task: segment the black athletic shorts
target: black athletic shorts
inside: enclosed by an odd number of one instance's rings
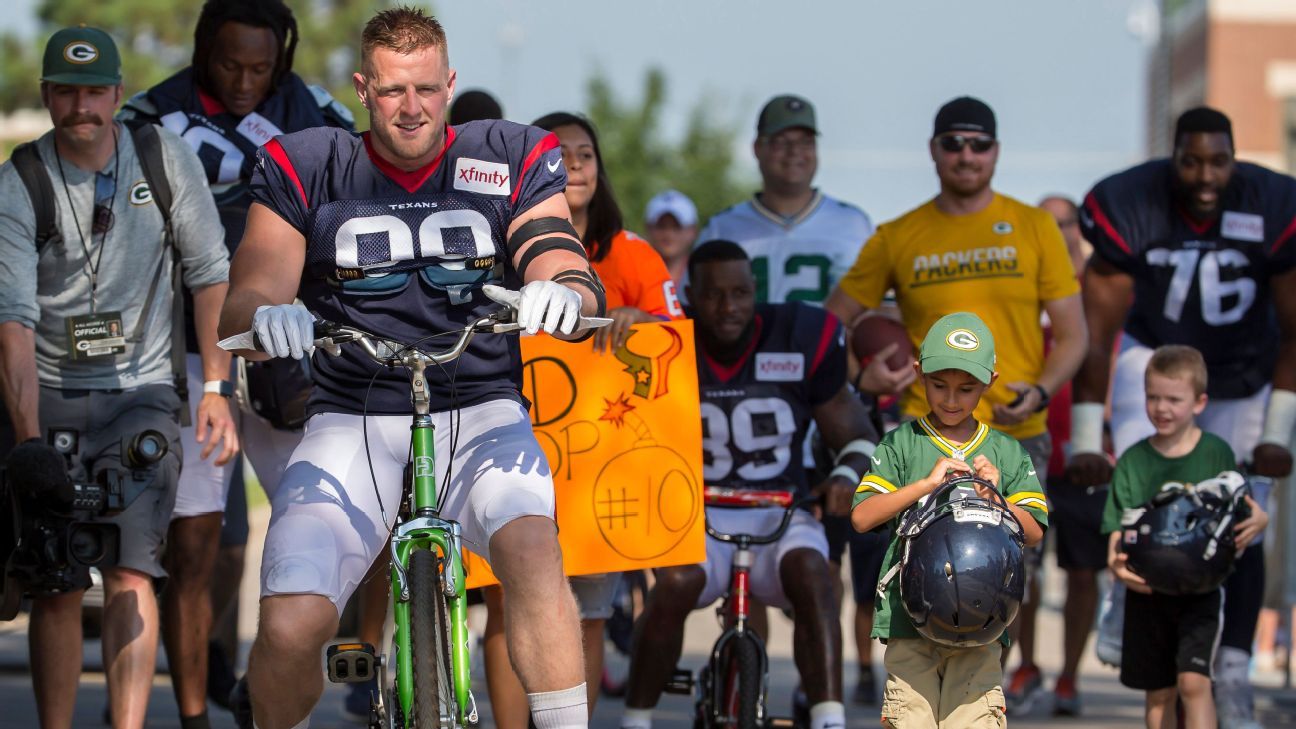
[[[855,532],[848,516],[835,516],[825,515],[822,520],[829,546],[828,559],[839,566],[848,545],[850,552],[850,569],[853,597],[857,605],[872,605],[882,565],[889,542],[889,534],[885,529],[864,533]]]
[[[1065,476],[1049,478],[1048,495],[1051,509],[1049,514],[1050,530],[1055,535],[1058,566],[1065,570],[1100,570],[1107,567],[1108,537],[1101,532],[1101,523],[1108,492],[1107,487],[1077,487],[1069,483]]]
[[[1120,682],[1131,689],[1150,691],[1173,687],[1177,684],[1178,674],[1191,672],[1209,676],[1216,646],[1222,627],[1222,590],[1218,589],[1209,593],[1192,596],[1147,595],[1126,590]]]

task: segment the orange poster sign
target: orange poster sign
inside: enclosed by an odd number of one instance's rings
[[[537,438],[548,458],[557,493],[557,515],[565,569],[570,576],[703,562],[705,555],[702,480],[701,420],[692,321],[684,320],[635,326],[624,347],[612,354],[595,353],[589,343],[572,344],[541,336],[522,339],[523,393],[532,403],[530,413]],[[484,561],[469,552],[467,562],[469,588],[497,582]]]

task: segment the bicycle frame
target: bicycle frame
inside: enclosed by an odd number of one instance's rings
[[[773,533],[761,536],[741,534],[731,535],[718,532],[708,523],[705,528],[709,536],[720,541],[734,544],[736,548],[733,556],[729,589],[717,613],[727,623],[712,649],[709,661],[710,685],[703,684],[701,700],[710,714],[706,719],[714,726],[720,724],[712,720],[726,717],[731,720],[738,714],[734,676],[720,676],[723,652],[734,640],[752,640],[758,649],[761,682],[758,704],[758,719],[769,721],[766,710],[769,678],[769,658],[761,636],[748,628],[751,603],[750,573],[754,562],[752,547],[775,542],[784,534],[797,507],[812,500],[806,497],[795,501],[792,493],[778,491],[753,491],[705,487],[704,498],[708,506],[739,507],[781,506],[786,510],[779,526]]]

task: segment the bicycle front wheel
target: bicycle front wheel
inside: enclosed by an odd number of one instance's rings
[[[727,648],[727,661],[723,674],[725,682],[724,703],[729,725],[741,729],[758,729],[759,723],[762,678],[760,648],[754,640],[745,636],[738,636]]]
[[[413,672],[413,709],[410,726],[420,729],[449,729],[455,725],[456,710],[451,673],[445,597],[442,589],[441,560],[434,552],[424,549],[415,549],[409,555],[409,578],[411,585],[411,599],[409,607],[410,641]],[[443,722],[443,716],[450,720]]]

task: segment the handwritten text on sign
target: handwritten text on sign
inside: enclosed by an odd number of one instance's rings
[[[570,344],[547,337],[523,338],[524,394],[532,403],[531,416],[537,439],[547,455],[556,488],[558,522],[565,569],[570,576],[702,562],[706,556],[702,502],[701,424],[692,321],[637,325],[624,346],[614,354],[597,354],[588,343]],[[468,554],[469,588],[496,582],[483,559]]]

